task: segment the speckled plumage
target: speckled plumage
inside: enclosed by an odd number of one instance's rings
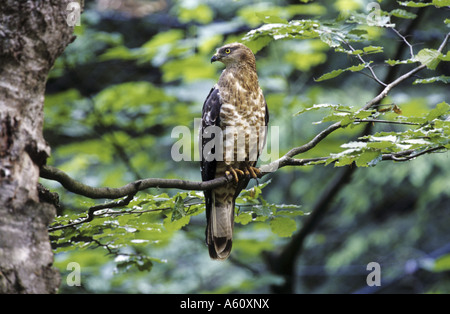
[[[219,48],[211,61],[222,61],[226,66],[220,77],[218,82],[211,90],[203,105],[201,135],[202,156],[201,167],[203,182],[219,177],[224,176],[229,167],[244,170],[246,166],[255,166],[257,158],[264,147],[269,114],[263,94],[258,82],[255,57],[249,48],[239,43],[232,43]],[[206,240],[211,258],[216,259],[226,259],[231,252],[235,201],[241,190],[246,187],[249,181],[249,177],[245,177],[231,183],[205,192],[206,211],[207,217]],[[211,138],[214,139],[214,148],[210,151],[204,148],[211,148]],[[220,128],[221,134],[215,133],[214,127]],[[220,137],[215,138],[212,134],[216,134]],[[211,156],[216,156],[212,161]]]

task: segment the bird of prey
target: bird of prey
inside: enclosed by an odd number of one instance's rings
[[[225,260],[231,253],[234,218],[235,199],[246,186],[251,178],[258,178],[261,174],[259,169],[255,168],[256,162],[265,144],[269,117],[268,107],[258,81],[255,56],[249,48],[240,43],[232,43],[219,48],[211,58],[211,62],[220,61],[226,66],[221,75],[218,82],[210,91],[203,105],[202,116],[202,124],[200,129],[201,165],[202,182],[227,175],[232,175],[233,179],[225,185],[204,192],[207,222],[206,233],[206,241],[211,259]]]

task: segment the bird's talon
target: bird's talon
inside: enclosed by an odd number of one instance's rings
[[[249,172],[252,178],[256,179],[257,177],[256,173],[255,172],[253,167],[249,167]]]
[[[237,174],[238,172],[239,176],[243,176],[244,175],[244,171],[241,170],[237,168],[233,169],[236,171]]]
[[[249,174],[252,178],[256,179],[261,177],[261,172],[258,168],[250,166],[248,166],[247,168],[246,166],[246,170],[250,173]]]
[[[233,177],[235,182],[237,183],[239,182],[239,178],[237,172],[238,171],[243,172],[238,169],[235,169],[230,166],[228,166],[227,169],[229,170],[225,171],[225,173],[227,176],[231,174]]]

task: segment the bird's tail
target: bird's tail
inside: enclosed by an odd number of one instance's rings
[[[210,204],[206,204],[212,208],[206,208],[208,214],[207,217],[206,240],[209,250],[209,254],[212,259],[225,260],[230,255],[232,246],[232,239],[234,223],[234,206],[235,204],[233,196],[220,199],[216,199],[214,191],[212,193],[212,198]]]

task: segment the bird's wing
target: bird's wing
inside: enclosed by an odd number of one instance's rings
[[[199,147],[201,147],[201,163],[200,161],[202,181],[208,181],[214,179],[215,177],[217,162],[215,158],[208,160],[205,157],[208,153],[215,154],[214,147],[210,153],[204,150],[205,146],[209,141],[214,140],[214,134],[210,134],[211,129],[207,127],[215,126],[219,127],[220,123],[220,113],[221,103],[218,88],[216,84],[210,91],[203,105],[202,114],[202,122],[199,137]],[[204,190],[207,221],[210,221],[211,209],[213,205],[212,190]]]
[[[210,91],[203,105],[202,114],[202,123],[199,136],[201,151],[201,167],[202,181],[206,181],[211,180],[215,178],[216,166],[216,159],[208,160],[204,157],[209,153],[213,154],[215,153],[214,148],[209,152],[204,150],[205,146],[209,141],[214,140],[215,135],[209,127],[214,126],[219,127],[220,123],[220,111],[221,105],[219,94],[219,90],[216,84]]]
[[[266,100],[265,103],[265,126],[268,126],[269,120],[269,112]]]

